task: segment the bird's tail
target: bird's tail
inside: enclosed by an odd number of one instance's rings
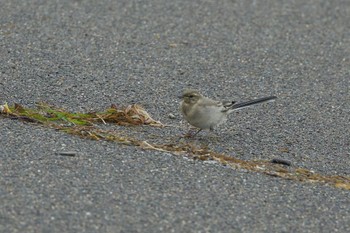
[[[230,105],[229,111],[237,110],[240,109],[244,108],[257,104],[261,103],[274,101],[277,97],[275,96],[268,96],[270,97],[265,97],[257,99],[244,102],[235,104],[234,103],[231,107]]]

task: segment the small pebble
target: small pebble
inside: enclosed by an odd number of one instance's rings
[[[63,152],[57,152],[58,155],[65,156],[72,156],[72,157],[77,155],[77,152],[71,151],[63,151],[65,152],[61,151]]]
[[[288,166],[291,166],[291,162],[287,160],[276,158],[274,159],[273,160],[272,158],[271,163],[280,164]]]
[[[175,115],[171,113],[169,113],[168,116],[170,119],[176,119]]]

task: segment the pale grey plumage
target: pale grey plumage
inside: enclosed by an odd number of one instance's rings
[[[198,91],[191,89],[187,89],[183,92],[181,105],[180,109],[185,119],[193,126],[199,128],[199,130],[196,134],[203,129],[208,129],[213,130],[216,126],[221,124],[226,121],[228,115],[234,111],[240,109],[256,104],[265,102],[272,101],[278,97],[272,96],[266,97],[241,103],[229,102],[222,102],[213,100],[202,95]]]

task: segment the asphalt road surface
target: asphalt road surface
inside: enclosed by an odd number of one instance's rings
[[[20,104],[31,108],[38,102],[44,102],[76,112],[99,111],[113,104],[124,105],[139,103],[156,119],[170,126],[165,128],[144,127],[118,127],[106,124],[106,129],[121,130],[132,135],[153,135],[154,141],[169,140],[184,133],[187,129],[178,110],[179,100],[177,96],[187,87],[198,89],[211,98],[242,101],[269,95],[278,95],[277,101],[234,113],[227,123],[212,133],[202,132],[190,142],[208,145],[212,149],[242,160],[270,160],[276,158],[290,161],[293,166],[310,170],[325,176],[350,176],[350,1],[342,0],[243,1],[223,0],[128,1],[92,0],[82,1],[0,0],[0,104]],[[0,116],[0,232],[350,232],[350,191],[325,184],[282,179],[217,163],[194,160],[187,157],[110,142],[87,140],[33,124]],[[62,156],[60,152],[74,152],[76,156]]]

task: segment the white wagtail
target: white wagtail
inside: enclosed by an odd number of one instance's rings
[[[226,121],[229,114],[236,110],[251,106],[260,103],[267,102],[275,100],[278,97],[274,96],[265,97],[244,102],[240,103],[232,102],[222,102],[213,100],[202,95],[198,91],[190,89],[186,89],[181,96],[182,100],[180,108],[183,115],[189,124],[199,129],[193,136],[199,133],[201,130],[206,129],[212,130],[218,125]]]

